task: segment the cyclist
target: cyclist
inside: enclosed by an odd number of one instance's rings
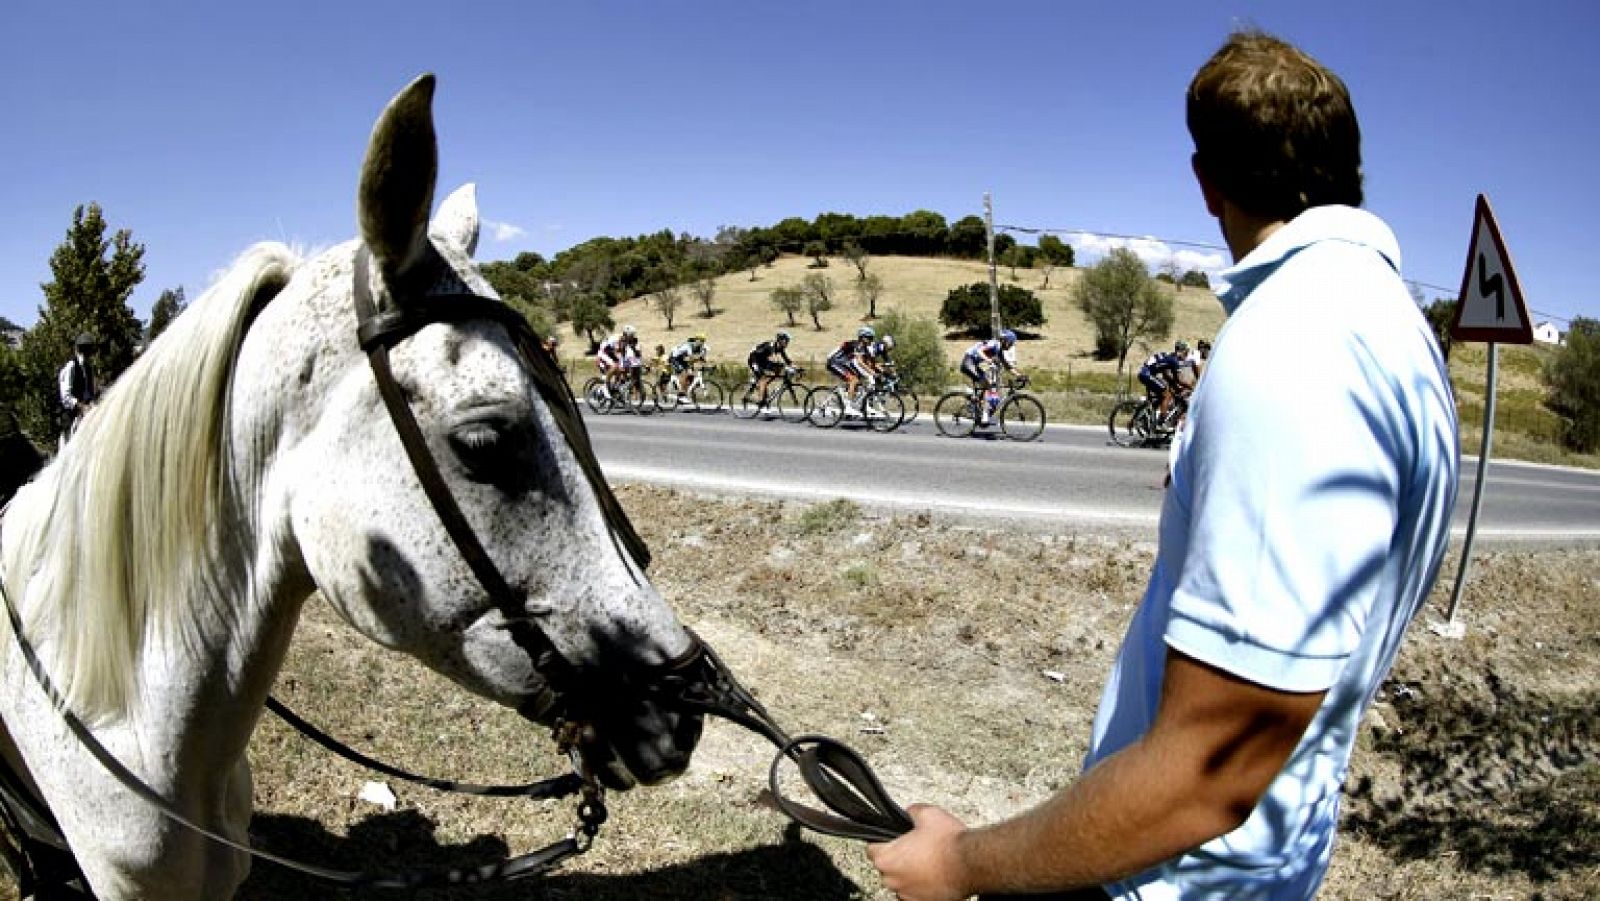
[[[647,372],[654,374],[658,393],[663,393],[667,390],[671,375],[669,367],[669,355],[664,345],[656,344],[650,364],[645,368]]]
[[[1138,380],[1146,387],[1148,398],[1158,407],[1158,422],[1164,423],[1173,398],[1184,390],[1178,374],[1184,366],[1189,349],[1186,341],[1178,340],[1172,353],[1157,351],[1144,361],[1138,373]]]
[[[558,356],[559,338],[554,332],[544,337],[541,343],[543,350],[548,354],[552,361],[559,362]]]
[[[771,380],[778,377],[785,368],[793,365],[786,351],[792,336],[786,331],[779,330],[772,340],[760,342],[754,346],[747,357],[747,365],[751,374],[751,388],[762,398],[758,409],[766,408],[766,392]]]
[[[620,333],[607,338],[598,348],[595,360],[598,369],[606,382],[607,395],[623,378],[640,366],[640,358],[637,333],[633,325],[624,325]]]
[[[687,341],[675,347],[671,352],[666,361],[670,368],[674,391],[681,401],[688,401],[683,395],[687,384],[685,376],[694,365],[704,365],[708,358],[708,347],[706,343],[706,336],[702,333],[697,333]]]
[[[1002,367],[1008,372],[1016,372],[1016,353],[1015,348],[1017,337],[1014,331],[1005,328],[998,338],[981,341],[971,346],[964,354],[959,369],[973,384],[974,392],[981,398],[987,398],[989,402],[980,404],[980,425],[987,426],[994,407],[998,405],[998,397],[990,395],[998,386],[998,372]]]
[[[843,342],[827,359],[827,369],[845,384],[845,411],[847,415],[858,415],[856,404],[856,386],[865,377],[870,387],[871,373],[865,359],[876,336],[872,327],[863,326],[857,330],[856,339]]]

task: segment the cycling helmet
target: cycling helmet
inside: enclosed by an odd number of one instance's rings
[[[892,335],[885,335],[881,342],[884,348],[892,350],[895,345],[895,341]]]
[[[636,330],[634,326],[630,324],[623,326],[621,332],[623,337],[628,338],[632,338],[636,337]]]
[[[786,331],[780,331],[776,333],[775,341],[781,343],[788,343],[791,339],[791,335]]]
[[[858,329],[857,336],[860,339],[869,340],[875,338],[875,332],[871,327],[863,326]]]
[[[690,340],[695,343],[699,344],[703,344],[707,341],[705,333],[695,333]]]
[[[1017,334],[1012,330],[1006,329],[1001,332],[1000,337],[1001,341],[1007,345],[1014,344],[1017,340]]]
[[[1181,354],[1187,353],[1189,350],[1189,346],[1186,341],[1178,340],[1174,346],[1175,352]]]
[[[1210,351],[1212,346],[1210,342],[1202,339],[1198,343],[1198,350],[1203,354],[1204,354]]]

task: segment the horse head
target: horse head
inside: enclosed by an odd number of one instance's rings
[[[271,552],[286,555],[355,629],[388,648],[407,653],[468,689],[547,723],[559,717],[585,721],[584,756],[612,788],[657,782],[683,771],[702,728],[699,717],[664,708],[625,688],[692,650],[694,641],[644,575],[642,550],[594,463],[571,398],[517,317],[450,314],[454,303],[484,311],[484,298],[499,300],[472,260],[480,223],[471,185],[450,196],[430,220],[438,158],[432,116],[433,78],[424,75],[394,98],[375,125],[361,176],[358,202],[359,240],[333,248],[303,265],[270,303],[262,305],[241,346],[232,398],[235,447],[259,447],[273,459],[262,475],[263,531],[275,536]],[[487,586],[445,527],[399,437],[357,333],[357,305],[364,292],[378,317],[406,320],[423,297],[435,312],[393,334],[385,352],[392,375],[442,484],[503,584],[499,593]]]

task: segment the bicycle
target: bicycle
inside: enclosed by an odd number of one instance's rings
[[[590,377],[583,386],[582,395],[586,403],[593,412],[603,414],[624,410],[642,415],[650,401],[649,394],[644,386],[641,368],[635,367],[618,379],[614,380],[597,376]]]
[[[1108,419],[1108,429],[1111,442],[1122,447],[1164,448],[1170,445],[1172,438],[1188,407],[1188,396],[1180,393],[1174,395],[1165,418],[1159,414],[1159,401],[1153,401],[1149,396],[1137,401],[1125,399],[1115,405]]]
[[[1012,440],[1027,442],[1040,437],[1046,423],[1046,415],[1042,403],[1033,395],[1025,391],[1029,379],[1025,375],[1007,380],[1004,394],[993,388],[986,390],[981,398],[972,388],[952,390],[941,396],[934,408],[935,425],[941,434],[951,437],[967,437],[982,421],[980,404],[989,404],[993,421],[998,423],[1001,433]]]
[[[884,389],[899,396],[904,402],[905,414],[900,424],[914,422],[920,412],[920,399],[914,391],[901,385],[901,377],[894,368],[890,367],[880,376],[879,383]]]
[[[788,422],[800,422],[806,417],[805,399],[807,390],[796,381],[804,373],[800,367],[787,366],[779,378],[769,378],[763,390],[758,394],[756,390],[757,380],[753,379],[748,383],[738,405],[733,406],[734,415],[742,419],[753,419],[764,410],[774,410],[781,420]]]
[[[806,420],[818,428],[832,428],[847,418],[862,418],[873,431],[885,433],[895,430],[905,418],[905,402],[901,396],[879,384],[869,390],[857,391],[860,402],[859,409],[848,403],[843,384],[819,386],[809,392],[806,399]]]
[[[673,388],[673,375],[661,381],[660,394],[657,403],[662,409],[675,410],[687,408],[695,412],[720,412],[725,405],[727,393],[721,385],[705,377],[705,367],[691,367],[692,376],[678,390]],[[675,377],[681,379],[682,373]]]

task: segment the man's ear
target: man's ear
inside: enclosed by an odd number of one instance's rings
[[[1198,153],[1191,155],[1191,166],[1202,193],[1208,213],[1215,218],[1223,219],[1225,211],[1225,202],[1222,193],[1208,175]]]

